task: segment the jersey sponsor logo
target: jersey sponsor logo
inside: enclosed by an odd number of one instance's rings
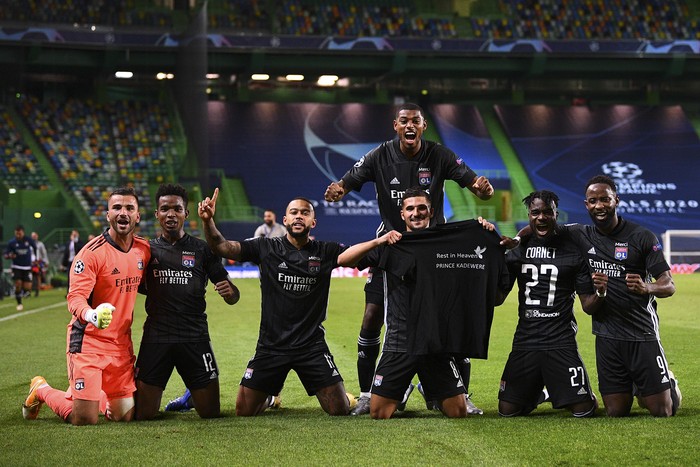
[[[601,272],[611,277],[622,277],[622,273],[625,269],[624,265],[614,263],[610,263],[604,260],[594,260],[589,258],[588,262],[590,267],[597,272]]]
[[[119,272],[118,268],[114,268],[111,273],[111,275],[116,275],[120,274],[120,270]]]
[[[483,259],[482,253],[483,254],[486,250],[488,248],[484,247],[477,246],[474,251],[476,255],[479,259]]]
[[[158,258],[153,258],[151,262],[151,264],[156,265],[160,264]]]
[[[526,319],[539,318],[554,318],[560,316],[560,312],[556,312],[546,313],[541,311],[537,309],[526,309],[524,314]]]
[[[615,247],[615,249],[614,256],[616,260],[623,260],[627,259],[628,255],[628,248],[626,247]]]
[[[182,266],[190,268],[194,267],[195,263],[195,256],[192,254],[187,254],[183,252],[182,257]]]
[[[79,259],[79,260],[76,261],[74,265],[73,270],[75,274],[81,274],[85,269],[85,265],[83,261]]]
[[[593,254],[593,255],[597,254],[595,248],[593,247],[591,247],[588,251],[587,253],[589,254]]]
[[[288,265],[287,267],[286,262],[282,261],[284,262],[281,262],[278,266],[279,269],[288,269]]]
[[[390,182],[390,184],[394,185],[398,185],[400,184],[400,180],[399,182],[398,178],[394,177]]]
[[[653,251],[662,251],[663,248],[662,247],[661,243],[657,243],[652,247]]]
[[[382,385],[383,380],[383,376],[381,375],[375,375],[375,378],[373,384],[376,387],[378,387]]]
[[[299,292],[306,293],[312,291],[312,286],[316,284],[319,278],[314,277],[308,277],[292,275],[288,275],[283,273],[278,273],[278,282],[282,284],[282,289],[293,292]]]
[[[248,380],[252,379],[253,373],[255,371],[251,368],[247,368],[244,374],[243,378]]]
[[[418,179],[419,185],[424,186],[429,186],[432,180],[432,174],[429,168],[419,168],[418,171]]]
[[[76,379],[75,383],[74,388],[76,391],[80,391],[84,389],[85,389],[85,383],[83,378],[78,378],[80,379]]]

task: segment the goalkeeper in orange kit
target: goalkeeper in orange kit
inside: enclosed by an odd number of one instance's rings
[[[117,421],[130,421],[134,414],[134,396],[135,388],[133,367],[135,359],[131,337],[131,328],[134,306],[140,282],[150,257],[150,249],[147,241],[134,235],[134,228],[140,219],[137,194],[130,188],[118,188],[108,198],[107,220],[110,228],[82,248],[75,258],[70,273],[70,289],[68,295],[68,307],[73,317],[68,326],[67,341],[67,365],[70,385],[66,393],[49,386],[43,377],[37,376],[32,379],[29,393],[23,405],[23,417],[36,420],[42,403],[46,403],[57,415],[74,425],[96,425],[100,411],[109,419]]]

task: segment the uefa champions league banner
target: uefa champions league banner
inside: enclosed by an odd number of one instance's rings
[[[551,40],[529,39],[450,39],[406,37],[351,37],[279,35],[242,32],[236,35],[213,33],[206,34],[208,46],[213,48],[258,49],[288,49],[292,50],[315,49],[342,51],[427,51],[447,53],[520,54],[542,53],[591,55],[596,54],[650,54],[654,55],[675,54],[700,55],[700,40],[672,40],[660,41],[638,40]],[[186,35],[159,31],[150,32],[134,31],[101,25],[85,24],[76,24],[72,26],[44,27],[21,27],[5,26],[0,29],[0,41],[16,42],[82,44],[102,46],[132,46],[179,47],[192,39]]]
[[[497,111],[535,188],[555,191],[560,197],[560,208],[568,213],[570,222],[590,223],[590,219],[583,205],[585,184],[591,176],[605,174],[613,178],[618,186],[620,200],[618,211],[621,215],[650,229],[659,236],[668,229],[700,229],[700,192],[697,188],[697,175],[700,171],[700,139],[680,106],[660,107],[611,106],[601,108],[528,106],[522,107],[498,106]]]

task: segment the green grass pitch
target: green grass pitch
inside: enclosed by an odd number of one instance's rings
[[[403,465],[601,465],[698,465],[700,461],[697,445],[700,438],[700,322],[697,311],[700,300],[700,275],[676,275],[676,296],[660,300],[661,336],[671,367],[678,377],[684,398],[683,407],[676,418],[653,419],[635,405],[631,418],[608,419],[601,410],[595,419],[575,420],[567,413],[543,406],[527,417],[506,420],[497,415],[497,394],[500,375],[510,349],[516,318],[516,292],[512,293],[504,305],[496,309],[488,360],[474,360],[470,388],[475,402],[486,414],[464,420],[448,420],[436,412],[427,411],[418,392],[413,392],[406,411],[389,421],[374,421],[367,417],[329,417],[321,410],[315,398],[307,397],[294,372],[289,376],[282,395],[282,409],[254,418],[239,418],[232,413],[238,383],[255,345],[259,323],[260,288],[257,279],[236,280],[243,297],[237,306],[226,306],[213,290],[208,292],[210,330],[221,374],[223,418],[201,421],[194,412],[183,414],[166,413],[157,421],[121,424],[101,420],[96,427],[73,427],[64,423],[44,406],[37,421],[23,421],[20,407],[32,376],[42,374],[55,388],[66,388],[65,335],[68,318],[62,290],[48,291],[25,301],[25,311],[37,312],[5,320],[16,312],[13,299],[0,300],[0,341],[4,342],[0,368],[0,465]],[[363,311],[362,279],[335,279],[332,286],[326,330],[328,343],[345,380],[347,390],[357,395],[356,342]],[[593,342],[589,318],[577,309],[579,347],[591,375],[593,387],[597,388]],[[176,372],[165,391],[163,404],[182,393],[184,386]],[[133,333],[137,349],[144,315],[142,298],[138,300]]]

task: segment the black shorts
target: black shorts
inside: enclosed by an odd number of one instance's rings
[[[591,401],[593,397],[588,374],[576,347],[548,350],[515,350],[511,351],[501,378],[498,399],[525,407],[535,405],[545,385],[554,409],[559,409],[578,403]]]
[[[364,288],[365,294],[365,303],[371,303],[384,307],[384,273],[382,269],[371,267],[368,273],[367,281]]]
[[[32,275],[31,270],[26,270],[22,269],[12,268],[13,277],[13,281],[30,282],[32,282]]]
[[[188,342],[186,343],[141,343],[135,370],[136,379],[150,385],[165,388],[174,368],[178,371],[186,387],[190,389],[199,389],[208,386],[210,382],[218,379],[219,373],[217,365],[210,342]]]
[[[427,400],[436,400],[440,401],[466,392],[459,372],[453,357],[444,354],[438,355],[413,355],[401,352],[382,352],[375,374],[371,392],[380,396],[399,401],[403,399],[405,392],[416,373],[420,380]]]
[[[649,341],[641,342],[625,341],[596,337],[596,353],[599,388],[601,395],[633,392],[633,384],[637,386],[640,395],[645,397],[651,395],[660,393],[671,387],[668,375],[668,366],[663,349],[659,341]]]
[[[240,384],[243,386],[269,394],[279,394],[290,370],[294,370],[298,376],[309,396],[315,395],[320,389],[331,386],[343,381],[330,352],[327,347],[319,349],[295,354],[280,355],[257,351],[248,364]]]

